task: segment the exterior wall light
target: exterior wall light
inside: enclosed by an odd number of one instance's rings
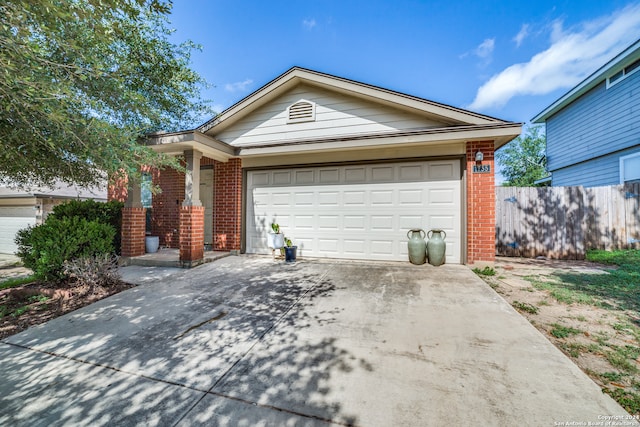
[[[478,162],[482,162],[484,158],[483,153],[481,151],[477,151],[475,155],[475,161]]]

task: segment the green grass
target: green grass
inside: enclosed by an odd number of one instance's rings
[[[24,277],[10,278],[0,282],[0,290],[3,289],[20,286],[23,285],[35,282],[37,280],[32,276],[28,276]]]
[[[482,269],[476,268],[475,267],[472,271],[478,275],[485,276],[495,276],[497,273],[495,269],[489,266],[487,266]]]
[[[616,266],[617,268],[604,271],[603,274],[563,272],[555,273],[551,280],[541,278],[537,276],[531,277],[526,277],[536,289],[547,290],[551,296],[560,302],[568,304],[576,303],[614,309],[640,311],[640,250],[623,250],[610,252],[597,250],[587,252],[586,258],[590,261]]]
[[[621,389],[604,389],[603,391],[610,395],[613,398],[626,410],[631,414],[640,414],[640,394]]]
[[[637,365],[635,361],[640,355],[640,348],[636,346],[632,346],[628,345],[622,346],[609,345],[608,347],[612,350],[606,353],[607,359],[612,366],[620,370],[630,374],[638,373]]]
[[[537,314],[539,310],[538,307],[536,307],[530,304],[524,302],[514,301],[513,300],[512,306],[518,310],[532,314]]]
[[[553,328],[550,332],[554,337],[559,338],[564,338],[581,333],[583,331],[573,328],[555,323],[552,324]]]
[[[573,357],[575,358],[579,357],[583,353],[601,353],[602,351],[601,347],[594,343],[586,344],[574,342],[568,343],[561,343],[560,346],[563,349]]]

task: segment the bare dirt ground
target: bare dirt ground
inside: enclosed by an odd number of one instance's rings
[[[493,288],[536,327],[555,345],[566,354],[606,392],[610,394],[632,414],[640,414],[638,403],[640,386],[640,314],[631,310],[618,310],[602,301],[583,295],[565,291],[560,285],[564,274],[604,274],[613,267],[582,261],[537,260],[517,258],[497,258],[494,276],[479,274]]]

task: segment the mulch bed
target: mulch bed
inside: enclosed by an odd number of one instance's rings
[[[36,283],[0,290],[0,340],[20,332],[31,326],[40,324],[90,304],[99,300],[133,287],[133,285],[121,281],[106,288],[97,286],[90,288],[85,285],[79,286],[72,283]]]

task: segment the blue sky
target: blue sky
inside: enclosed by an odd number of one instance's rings
[[[193,55],[193,68],[214,86],[204,93],[218,111],[223,110],[293,66],[299,66],[383,87],[512,121],[526,122],[564,93],[640,37],[640,2],[614,0],[550,1],[543,0],[529,1],[333,1],[225,1],[175,0],[170,18],[174,42],[190,39],[204,47]]]

